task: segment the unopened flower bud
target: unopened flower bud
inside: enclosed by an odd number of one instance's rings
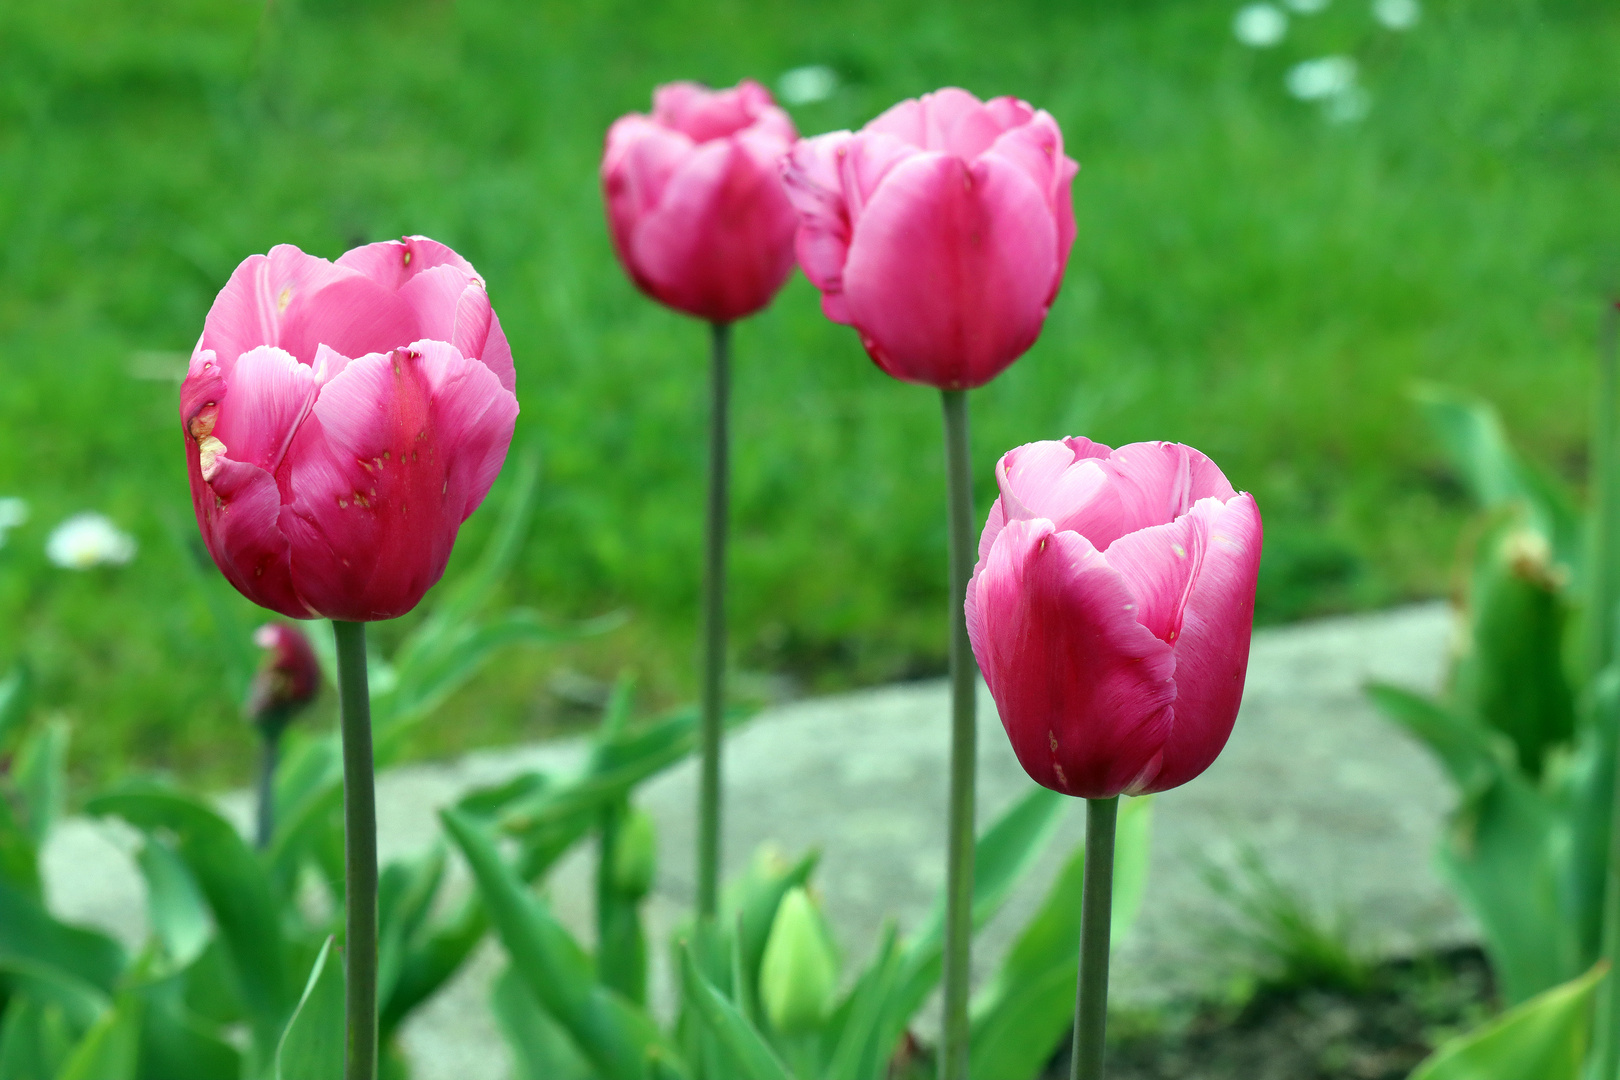
[[[777,910],[760,966],[760,995],[767,1015],[776,1031],[790,1036],[817,1028],[824,1019],[838,982],[838,960],[823,921],[804,888],[797,887],[787,892]]]
[[[614,885],[622,894],[639,899],[651,891],[656,867],[656,834],[652,816],[639,809],[632,809],[625,817],[620,826],[614,853],[612,870]]]
[[[267,623],[254,632],[254,643],[266,650],[266,656],[250,687],[246,711],[251,722],[268,733],[277,733],[314,699],[320,687],[320,670],[313,648],[303,631],[287,623]]]

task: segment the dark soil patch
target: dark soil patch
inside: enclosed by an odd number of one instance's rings
[[[1465,949],[1378,965],[1369,972],[1364,988],[1274,987],[1261,989],[1240,1007],[1205,1005],[1180,1018],[1121,1016],[1113,1024],[1105,1072],[1110,1080],[1401,1080],[1444,1039],[1478,1025],[1493,1012],[1494,991],[1488,965],[1478,949]],[[1063,1048],[1047,1070],[1046,1080],[1064,1080],[1068,1075],[1068,1047]]]

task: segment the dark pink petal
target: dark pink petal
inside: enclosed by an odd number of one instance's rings
[[[617,232],[629,229],[640,216],[656,206],[671,175],[695,149],[693,141],[682,133],[666,128],[643,116],[632,114],[619,119],[609,129],[601,171],[611,225]]]
[[[669,181],[658,207],[636,224],[630,248],[631,257],[652,296],[676,309],[712,321],[728,322],[755,312],[770,302],[793,268],[793,243],[799,222],[775,168],[762,168],[733,141],[723,140],[702,145],[680,167]]]
[[[997,704],[999,714],[1021,764],[1037,783],[1071,795],[1097,799],[1140,789],[1157,775],[1175,699],[1175,660],[1171,647],[1153,636],[1134,616],[1134,600],[1124,580],[1082,536],[1054,530],[1050,521],[1011,521],[998,535],[985,564],[974,580],[976,616],[970,631],[976,656]]]
[[[293,579],[305,604],[325,617],[363,621],[395,617],[411,609],[442,574],[460,524],[486,494],[509,445],[517,410],[515,398],[482,363],[463,357],[446,343],[423,341],[390,353],[358,357],[324,387],[287,455],[292,499],[279,521],[293,548]]]
[[[843,290],[851,317],[875,363],[895,377],[942,388],[970,388],[988,381],[1035,343],[1041,329],[1057,257],[1057,230],[1044,196],[1023,172],[991,158],[969,165],[944,154],[916,154],[895,165],[874,194],[855,231],[843,273]]]
[[[315,614],[304,605],[293,588],[287,539],[278,526],[280,500],[276,482],[268,472],[253,465],[222,457],[216,460],[211,482],[203,482],[198,463],[198,443],[188,439],[188,461],[194,504],[203,538],[217,566],[234,587],[253,602],[293,618],[308,618]]]
[[[198,347],[214,351],[219,368],[228,376],[239,356],[261,345],[286,347],[282,334],[288,314],[307,297],[348,274],[324,259],[305,254],[292,245],[278,245],[267,255],[252,255],[239,265],[209,310]]]
[[[1254,601],[1263,537],[1262,521],[1252,496],[1242,492],[1221,505],[1214,500],[1201,501],[1190,514],[1205,523],[1207,539],[1203,560],[1190,588],[1175,649],[1177,694],[1173,723],[1166,741],[1162,770],[1142,791],[1166,790],[1198,777],[1215,759],[1228,740],[1241,700],[1251,637]]]
[[[211,433],[224,446],[218,451],[233,460],[255,466],[273,475],[295,432],[315,400],[317,383],[315,370],[281,349],[265,346],[253,350],[240,357],[228,381],[228,388],[219,401],[216,421]]]
[[[769,92],[755,80],[743,80],[736,88],[715,91],[694,82],[680,82],[663,85],[655,90],[653,120],[662,126],[679,131],[698,143],[729,137],[751,127],[777,132],[790,141],[796,136],[791,121],[775,104]]]
[[[318,347],[324,345],[345,356],[355,357],[399,347],[420,337],[416,313],[400,293],[359,272],[342,267],[341,275],[317,289],[294,295],[283,317],[279,346],[306,364],[313,364]]]

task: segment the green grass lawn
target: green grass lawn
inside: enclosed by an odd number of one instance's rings
[[[793,112],[805,134],[860,124],[895,100],[946,84],[1025,97],[1054,113],[1082,170],[1073,187],[1080,235],[1043,339],[973,402],[977,498],[988,508],[995,457],[1017,443],[1079,432],[1111,443],[1161,437],[1200,446],[1258,498],[1268,526],[1259,611],[1268,622],[1443,593],[1464,505],[1408,403],[1414,381],[1442,380],[1500,402],[1516,436],[1550,467],[1579,482],[1598,306],[1620,271],[1620,7],[1597,0],[1432,0],[1408,33],[1379,28],[1363,0],[1338,0],[1268,51],[1246,49],[1230,32],[1236,2],[1057,0],[780,0],[776,3],[468,0],[25,0],[0,6],[0,494],[28,498],[35,514],[0,550],[0,661],[25,654],[47,705],[73,718],[80,771],[98,779],[136,762],[228,779],[245,776],[250,749],[225,684],[204,590],[226,586],[187,567],[191,524],[174,382],[213,296],[240,258],[286,240],[330,258],[361,242],[423,232],[453,244],[484,273],[519,363],[519,444],[539,448],[544,466],[539,513],[510,597],[566,620],[623,609],[623,628],[566,649],[513,654],[427,728],[419,753],[538,734],[568,717],[548,686],[559,668],[601,679],[634,666],[654,703],[690,695],[702,484],[705,328],[640,298],[612,260],[594,175],[604,129],[618,113],[645,107],[653,83],[686,76],[720,84],[818,62],[840,73],[838,93]],[[879,374],[848,329],[825,322],[803,277],[737,333],[734,638],[738,667],[824,688],[941,671],[945,640],[943,486],[937,396]],[[132,565],[80,574],[52,569],[41,550],[51,525],[87,507],[105,511],[140,539]],[[1361,122],[1336,124],[1283,90],[1293,63],[1330,52],[1355,56],[1372,106]],[[462,555],[488,532],[484,513],[467,525]]]

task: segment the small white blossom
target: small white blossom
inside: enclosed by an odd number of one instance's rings
[[[63,521],[51,534],[46,545],[46,556],[57,566],[68,569],[83,570],[104,564],[120,565],[128,563],[136,554],[136,543],[133,537],[117,528],[108,518],[96,512],[83,512]]]
[[[1420,0],[1374,0],[1372,8],[1375,19],[1386,28],[1398,31],[1403,31],[1411,28],[1419,21],[1421,14]]]
[[[1238,41],[1253,48],[1266,48],[1278,44],[1286,34],[1287,20],[1286,14],[1270,3],[1252,3],[1238,10],[1233,20],[1233,32]]]
[[[29,508],[26,501],[18,497],[0,497],[0,546],[4,546],[6,535],[10,530],[25,523],[29,516]]]
[[[838,75],[832,68],[824,65],[810,65],[791,69],[780,76],[777,85],[779,95],[784,102],[791,105],[801,105],[819,102],[831,96],[838,87]]]
[[[1286,77],[1286,85],[1290,94],[1299,99],[1310,101],[1324,100],[1345,92],[1355,85],[1357,70],[1354,59],[1344,56],[1328,56],[1302,62],[1291,68]]]

